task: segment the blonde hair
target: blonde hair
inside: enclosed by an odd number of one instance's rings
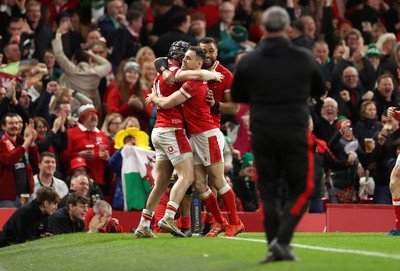
[[[156,59],[155,54],[152,48],[148,46],[142,46],[138,51],[135,58],[137,63],[142,67],[143,63],[143,59],[142,61],[141,59],[146,52],[148,51],[152,54],[153,62]]]
[[[109,113],[111,114],[107,114],[104,120],[103,124],[101,128],[102,131],[106,133],[106,135],[110,137],[115,136],[110,133],[109,128],[110,123],[114,121],[116,118],[120,118],[122,122],[123,120],[123,116],[121,114],[117,113]]]
[[[141,76],[141,81],[145,89],[151,90],[152,84],[153,86],[154,78],[148,78],[148,74],[146,71],[147,67],[153,67],[155,71],[155,68],[153,62],[154,61],[145,61],[142,65],[141,71],[142,69]]]
[[[125,118],[121,126],[121,131],[122,129],[124,130],[131,127],[135,127],[139,129],[140,131],[140,125],[139,121],[136,117],[130,116],[126,118]],[[133,126],[128,126],[129,121],[130,122],[133,122]]]

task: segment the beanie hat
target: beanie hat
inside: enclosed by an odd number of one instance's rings
[[[342,115],[338,117],[336,125],[336,130],[340,130],[342,125],[343,125],[344,122],[348,122],[349,125],[353,124],[351,122],[351,121],[344,116],[342,116]]]
[[[86,167],[87,169],[87,165],[84,158],[82,156],[78,156],[74,158],[70,161],[70,169],[71,171],[79,167]]]
[[[231,31],[231,35],[232,39],[238,42],[243,42],[248,40],[248,32],[246,28],[240,25],[234,25]]]
[[[133,61],[129,61],[125,64],[124,68],[124,72],[133,71],[137,72],[139,75],[141,72],[141,70],[139,64]]]
[[[90,113],[90,112],[94,112],[95,113],[99,116],[99,113],[95,108],[93,104],[84,104],[86,105],[81,105],[78,110],[79,119],[82,119],[82,117]]]
[[[253,165],[254,161],[254,155],[252,153],[248,152],[243,155],[242,160],[241,169],[243,169],[247,167],[248,166]]]
[[[95,44],[96,45],[102,46],[103,48],[107,50],[109,49],[107,45],[106,39],[104,37],[100,37]]]
[[[371,43],[370,45],[369,43],[368,49],[366,53],[367,57],[373,57],[380,58],[381,55],[380,52],[377,47],[375,43]]]

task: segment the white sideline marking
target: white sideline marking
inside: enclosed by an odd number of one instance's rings
[[[331,252],[338,253],[345,253],[356,254],[366,256],[372,256],[386,258],[396,259],[400,259],[400,255],[389,254],[385,253],[369,251],[347,249],[333,248],[316,246],[306,245],[293,243],[290,245],[294,247],[301,248],[315,250]],[[266,243],[266,240],[252,239],[233,237],[222,237],[222,238],[235,240],[246,241],[262,243]]]

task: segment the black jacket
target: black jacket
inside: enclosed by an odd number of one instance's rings
[[[21,207],[16,210],[3,227],[3,230],[0,234],[0,248],[15,243],[22,243],[31,240],[38,239],[40,235],[46,232],[48,217],[50,217],[46,214],[43,214],[39,207],[38,201],[36,199],[28,204]]]
[[[251,112],[250,112],[253,131],[255,124],[260,130],[281,128],[286,129],[302,129],[306,131],[308,127],[308,118],[309,114],[308,101],[310,96],[320,97],[325,92],[325,84],[321,70],[316,60],[307,49],[301,48],[291,44],[289,40],[284,38],[270,38],[262,40],[257,48],[242,58],[238,65],[233,82],[231,91],[233,101],[243,103],[250,103]]]

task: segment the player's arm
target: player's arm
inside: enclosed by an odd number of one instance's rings
[[[155,95],[155,91],[150,94],[149,94],[145,101],[147,106],[151,102],[153,103],[157,106],[163,109],[169,109],[173,107],[181,104],[187,100],[188,98],[180,91],[176,91],[167,97],[160,97]]]
[[[175,80],[178,82],[184,82],[190,80],[210,81],[213,80],[220,82],[224,77],[221,73],[213,71],[209,71],[204,69],[200,69],[198,70],[181,70],[176,73]]]
[[[240,108],[239,104],[232,102],[230,92],[225,92],[223,98],[223,102],[219,102],[215,100],[213,94],[211,90],[209,90],[206,96],[206,100],[212,109],[217,110],[218,110],[223,113],[234,115],[238,113]]]

